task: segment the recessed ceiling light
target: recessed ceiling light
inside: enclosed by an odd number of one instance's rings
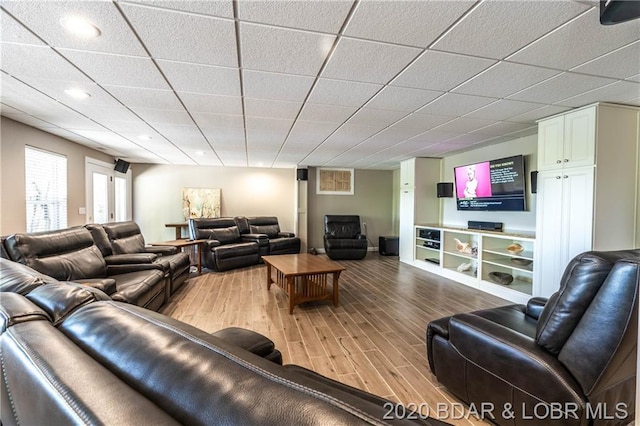
[[[86,38],[94,37],[98,37],[101,33],[100,29],[94,25],[85,18],[74,15],[69,15],[71,16],[66,16],[60,19],[60,24],[68,31],[78,36]]]
[[[152,139],[152,137],[148,135],[143,134],[138,136],[138,139],[145,140],[147,141]]]
[[[197,151],[195,154],[198,156],[204,156],[205,154],[205,152],[203,151]]]
[[[73,89],[68,89],[64,91],[66,94],[76,99],[87,99],[91,97],[91,95],[85,91],[75,88],[71,88]]]

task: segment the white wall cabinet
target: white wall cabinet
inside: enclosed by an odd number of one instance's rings
[[[596,104],[581,109],[539,121],[538,182],[536,229],[537,238],[534,274],[534,281],[540,283],[540,295],[548,297],[559,288],[560,280],[567,264],[577,254],[591,250],[609,250],[634,248],[634,231],[637,227],[635,211],[637,205],[639,173],[638,169],[639,143],[638,130],[639,108],[605,104]]]
[[[412,263],[414,256],[414,229],[415,223],[426,222],[438,222],[440,205],[436,192],[436,185],[440,179],[441,160],[434,158],[413,158],[401,162],[400,177],[399,252],[401,262]]]

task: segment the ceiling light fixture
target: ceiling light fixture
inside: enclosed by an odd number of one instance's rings
[[[140,135],[139,134],[138,139],[139,139],[147,141],[152,139],[152,137],[148,135],[144,134]]]
[[[196,154],[198,156],[204,156],[205,154],[205,152],[203,151],[197,151]]]
[[[101,35],[100,29],[94,25],[85,18],[73,15],[69,15],[71,16],[66,16],[60,19],[60,24],[68,31],[75,35],[85,38],[97,37]]]
[[[85,91],[81,89],[75,88],[71,88],[73,89],[68,89],[64,91],[66,94],[73,98],[82,100],[87,99],[91,97],[91,95]]]

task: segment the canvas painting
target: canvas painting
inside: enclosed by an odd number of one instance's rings
[[[220,217],[221,205],[221,192],[220,188],[183,188],[182,192],[183,208],[183,214],[186,221],[187,221],[191,218],[211,218]]]

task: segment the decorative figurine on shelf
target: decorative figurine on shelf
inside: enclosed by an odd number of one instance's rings
[[[469,271],[473,265],[472,262],[468,262],[470,263],[463,263],[461,264],[456,268],[458,272],[462,272]]]
[[[514,255],[516,255],[522,252],[524,249],[520,244],[516,243],[513,243],[509,245],[506,248],[508,252]]]
[[[472,247],[470,242],[463,243],[463,242],[456,238],[453,239],[456,243],[456,250],[460,253],[469,254],[475,256],[477,255],[477,247]]]

